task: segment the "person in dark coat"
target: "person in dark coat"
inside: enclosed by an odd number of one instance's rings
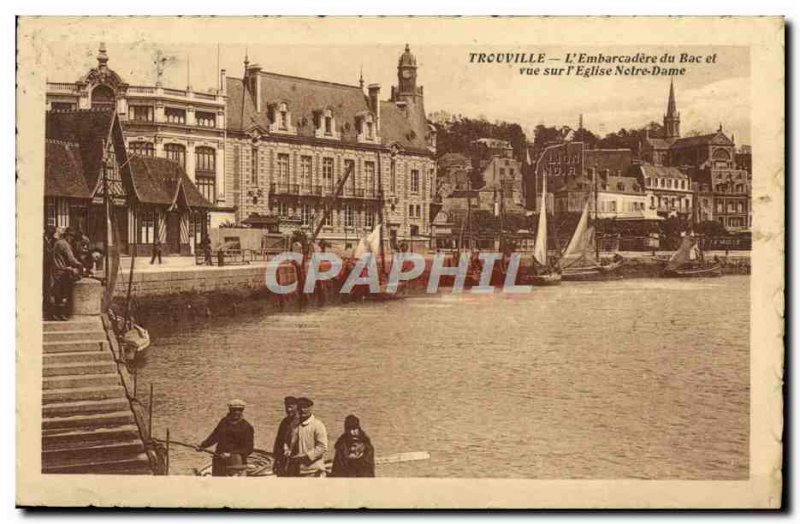
[[[297,416],[297,399],[291,395],[284,398],[284,404],[286,416],[282,420],[279,425],[273,447],[273,471],[276,476],[293,476],[289,470],[289,464],[288,455],[290,454],[292,433],[300,422]]]
[[[340,436],[335,445],[335,454],[330,477],[375,477],[374,449],[370,439],[360,426],[360,420],[354,415],[348,415],[345,420],[344,427],[344,433]]]
[[[216,444],[215,455],[212,462],[212,476],[244,476],[246,472],[247,458],[252,452],[254,448],[254,430],[251,424],[244,419],[243,414],[245,403],[237,399],[229,402],[229,413],[221,419],[211,434],[195,449],[201,451],[210,446]]]
[[[48,225],[45,229],[43,240],[43,256],[42,279],[43,301],[43,313],[46,319],[52,319],[53,310],[51,300],[52,296],[53,274],[53,247],[55,243],[55,234],[56,228]]]
[[[81,261],[75,257],[72,246],[74,235],[73,231],[67,228],[61,237],[55,242],[52,252],[53,290],[53,318],[57,320],[67,320],[71,307],[70,302],[74,283],[80,279],[85,269]]]
[[[162,263],[162,244],[160,239],[157,234],[154,239],[153,246],[153,253],[149,264],[153,265],[157,257],[159,265],[163,264]]]

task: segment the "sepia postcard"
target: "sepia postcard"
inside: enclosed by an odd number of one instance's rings
[[[441,17],[19,17],[17,27],[17,504],[21,506],[204,508],[780,508],[783,502],[784,20],[780,17],[633,18]]]

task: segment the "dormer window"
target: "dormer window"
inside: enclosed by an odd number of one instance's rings
[[[288,130],[289,122],[289,116],[288,107],[286,103],[280,103],[278,110],[278,118],[279,128],[282,130]]]
[[[376,142],[378,139],[378,128],[375,115],[369,112],[365,111],[356,115],[356,129],[358,134],[357,138],[359,142]]]
[[[339,139],[339,134],[337,131],[337,126],[335,116],[331,108],[327,108],[315,114],[316,136],[320,138],[328,138]]]

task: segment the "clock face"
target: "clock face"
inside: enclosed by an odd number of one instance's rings
[[[408,69],[406,69],[401,72],[403,78],[407,79],[411,78],[412,74],[412,71]]]

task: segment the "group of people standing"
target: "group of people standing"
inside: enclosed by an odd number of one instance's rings
[[[73,284],[83,276],[90,275],[96,259],[101,257],[100,252],[90,250],[89,239],[80,231],[76,231],[69,228],[60,228],[46,227],[44,236],[42,280],[43,288],[43,306],[45,318],[52,320],[66,320],[69,315]]]
[[[325,458],[328,448],[328,435],[324,423],[313,414],[314,401],[305,397],[297,398],[290,396],[284,399],[285,416],[279,425],[273,445],[273,474],[282,477],[375,477],[374,449],[369,438],[360,425],[359,419],[353,414],[345,418],[344,431],[334,446],[335,455],[329,473]],[[234,400],[229,403],[229,413],[218,424],[212,433],[196,448],[199,452],[212,445],[217,445],[212,465],[212,476],[224,476],[242,474],[246,470],[247,458],[253,451],[254,429],[243,417],[244,401]]]

